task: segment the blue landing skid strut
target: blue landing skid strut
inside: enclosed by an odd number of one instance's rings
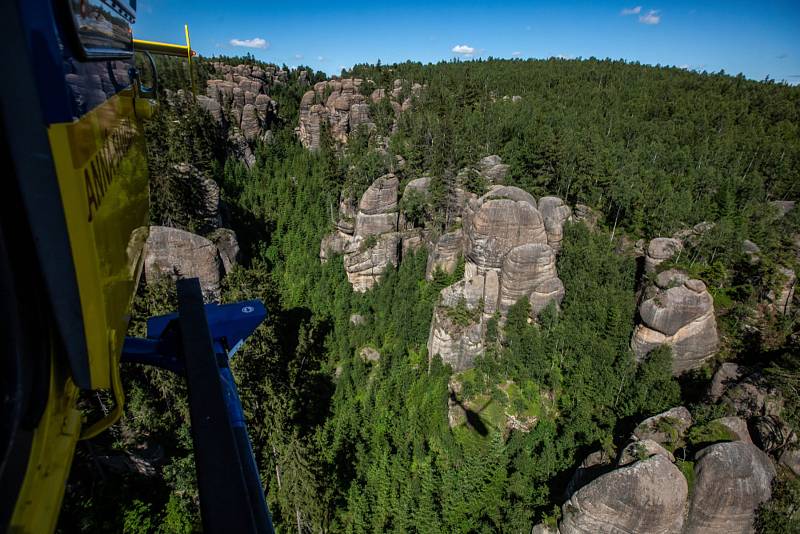
[[[274,534],[273,528],[252,449],[237,389],[228,363],[244,342],[265,319],[267,312],[263,304],[256,300],[224,305],[204,304],[198,278],[178,280],[178,313],[148,318],[146,338],[126,338],[121,361],[149,365],[173,371],[187,379],[192,434],[203,527],[203,531],[210,534],[228,532],[262,534]]]

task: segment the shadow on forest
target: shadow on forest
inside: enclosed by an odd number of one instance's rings
[[[488,404],[488,403],[477,412],[466,407],[456,396],[455,392],[451,391],[450,394],[450,400],[461,408],[465,414],[466,420],[466,424],[484,437],[488,435],[488,428],[479,414]]]
[[[223,209],[230,226],[236,233],[238,243],[240,247],[243,258],[249,265],[249,261],[256,256],[258,251],[256,247],[267,247],[270,243],[270,236],[274,229],[274,222],[260,219],[250,211],[243,207],[233,203],[225,203]]]
[[[333,326],[329,319],[321,320],[309,309],[302,306],[281,311],[278,315],[278,324],[276,330],[281,351],[286,383],[296,396],[301,406],[297,413],[297,424],[302,428],[312,429],[323,423],[329,414],[331,402],[335,388],[330,375],[322,371],[322,366],[328,361],[324,343]]]

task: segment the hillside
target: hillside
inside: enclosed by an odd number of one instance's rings
[[[199,276],[209,300],[263,299],[270,317],[236,357],[236,375],[271,512],[278,530],[305,532],[598,532],[749,532],[789,532],[799,528],[800,446],[800,298],[794,290],[800,255],[800,88],[724,75],[601,60],[488,60],[436,64],[358,65],[341,78],[326,80],[322,73],[263,64],[250,57],[200,59],[201,96],[192,98],[178,63],[159,62],[165,87],[159,115],[147,125],[151,176],[151,228],[131,332],[141,332],[147,316],[175,309],[172,276]],[[60,531],[193,532],[200,527],[184,385],[163,371],[130,366],[123,370],[128,400],[125,416],[110,432],[79,446],[62,514]],[[84,410],[103,410],[104,397],[83,399]]]

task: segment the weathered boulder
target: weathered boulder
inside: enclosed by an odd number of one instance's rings
[[[546,196],[539,199],[537,206],[542,216],[545,226],[548,243],[556,253],[561,250],[561,243],[563,239],[563,224],[568,220],[572,213],[570,207],[565,204],[562,199],[552,196]]]
[[[411,180],[407,183],[403,193],[404,197],[408,192],[415,192],[420,194],[424,196],[427,195],[430,187],[431,179],[429,176],[423,176],[423,177]]]
[[[359,212],[370,215],[382,214],[392,212],[397,210],[398,193],[399,181],[395,175],[390,173],[376,179],[369,187],[362,196],[358,205]]]
[[[381,353],[372,347],[366,346],[361,349],[359,353],[360,357],[365,361],[372,362],[376,362],[380,361],[381,357]]]
[[[498,184],[503,182],[510,168],[508,164],[503,164],[501,158],[496,155],[491,155],[483,158],[479,162],[478,167],[481,173],[487,180],[491,184]]]
[[[399,253],[401,241],[401,235],[396,232],[382,234],[374,238],[375,244],[369,247],[369,241],[358,236],[352,240],[345,251],[344,264],[348,279],[356,292],[364,292],[371,288],[379,281],[382,274],[389,265],[397,266],[399,262]]]
[[[398,212],[367,214],[359,211],[356,217],[354,235],[361,237],[373,236],[396,231],[398,228]]]
[[[460,372],[472,367],[476,357],[483,353],[484,348],[482,328],[480,322],[471,322],[467,324],[460,324],[452,316],[449,307],[437,307],[434,311],[428,342],[428,351],[429,357],[440,356],[444,364],[451,365],[454,373]]]
[[[436,269],[441,269],[444,273],[452,274],[455,270],[458,264],[459,258],[462,252],[463,238],[463,233],[461,228],[455,230],[441,235],[434,244],[429,254],[426,269],[426,279],[431,280]]]
[[[516,246],[528,243],[547,243],[544,225],[541,216],[535,206],[526,201],[519,201],[508,198],[491,198],[489,193],[480,199],[470,202],[464,217],[464,224],[466,233],[465,254],[480,270],[501,267],[505,255]],[[506,188],[513,191],[518,188]],[[521,195],[526,192],[518,190]]]
[[[150,284],[166,277],[174,279],[197,277],[206,296],[214,297],[219,295],[222,264],[216,245],[206,238],[180,229],[160,226],[152,226],[144,248],[144,274],[146,282]]]
[[[684,436],[693,423],[692,416],[685,407],[681,406],[669,410],[646,419],[639,424],[633,432],[634,437],[641,441],[650,440],[662,445],[667,444],[677,444]]]
[[[217,248],[224,272],[226,274],[230,273],[234,267],[241,261],[241,253],[236,234],[233,230],[225,228],[219,228],[208,235],[208,239],[214,243]]]
[[[604,450],[598,450],[587,455],[584,459],[578,466],[570,479],[565,490],[564,500],[568,499],[579,489],[598,477],[614,469],[613,460]]]
[[[366,324],[367,320],[366,319],[363,315],[359,314],[351,314],[350,318],[349,320],[352,325],[357,326],[361,326],[365,324]]]
[[[601,217],[599,213],[589,206],[582,204],[576,204],[573,213],[573,220],[576,222],[583,222],[588,228],[592,229],[596,227]]]
[[[780,218],[784,216],[794,209],[796,203],[795,201],[777,200],[775,201],[771,201],[770,204],[777,212]]]
[[[684,533],[689,534],[714,534],[749,533],[754,531],[753,523],[755,511],[760,504],[771,497],[771,483],[776,474],[775,470],[768,456],[752,444],[738,441],[714,444],[701,450],[696,456],[695,475],[695,482]]]
[[[730,386],[737,384],[744,374],[744,370],[737,364],[730,362],[726,362],[721,364],[713,376],[709,387],[708,396],[713,403],[719,400],[728,388]]]
[[[540,243],[529,243],[512,248],[503,260],[500,279],[500,288],[499,309],[503,314],[521,298],[529,298],[534,292],[546,295],[551,293],[553,288],[545,283],[557,278],[555,254],[549,245]],[[560,287],[562,291],[557,302],[563,299],[563,286]]]
[[[353,237],[340,231],[337,231],[324,237],[321,242],[319,256],[323,263],[333,256],[345,253]]]
[[[672,275],[664,285],[669,289],[654,288],[652,296],[641,303],[639,310],[641,321],[635,328],[631,343],[631,347],[639,360],[643,359],[649,352],[662,345],[670,345],[673,355],[673,373],[677,375],[699,366],[716,352],[719,342],[712,298],[702,281],[691,279],[687,280],[681,285],[673,285],[682,277]]]
[[[683,510],[687,499],[688,489],[686,480],[678,468],[662,455],[656,455],[649,458],[618,469],[601,476],[578,490],[563,506],[563,518],[559,526],[560,534],[595,534],[599,533],[618,534],[643,533],[658,534],[680,534],[683,523]]]
[[[673,455],[658,443],[649,439],[637,440],[633,441],[626,446],[620,454],[617,464],[620,467],[625,466],[640,460],[643,460],[655,455],[660,455],[668,459],[669,461],[674,463],[675,459]]]
[[[741,441],[747,443],[753,443],[745,420],[739,417],[733,416],[715,419],[709,424],[715,425],[713,424],[719,425],[729,431],[731,436],[737,441]]]
[[[668,238],[661,237],[652,239],[648,245],[645,257],[645,272],[654,272],[657,266],[682,251],[683,246],[680,240],[673,238]]]
[[[517,187],[511,186],[496,185],[491,187],[487,193],[483,197],[484,200],[493,199],[508,199],[520,202],[526,202],[535,208],[537,208],[537,203],[534,197],[526,191]]]

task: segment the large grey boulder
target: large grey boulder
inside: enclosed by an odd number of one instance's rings
[[[261,131],[261,124],[254,104],[245,104],[242,110],[241,129],[244,136],[248,142],[252,142],[257,139]]]
[[[511,167],[507,164],[503,164],[501,158],[496,155],[491,155],[485,157],[480,160],[478,166],[481,173],[489,182],[489,183],[496,184],[502,183]]]
[[[198,277],[205,296],[214,297],[219,295],[222,264],[216,245],[208,239],[180,229],[160,226],[152,226],[149,232],[144,251],[144,269],[145,281],[149,284],[164,278],[176,279]]]
[[[695,483],[686,524],[685,534],[742,534],[754,532],[753,520],[755,511],[761,503],[769,499],[771,495],[771,484],[776,472],[768,456],[752,444],[737,441],[712,445],[700,451],[696,456],[695,475]]]
[[[675,459],[672,453],[667,450],[658,443],[649,439],[643,440],[635,440],[628,444],[622,451],[617,461],[617,466],[621,467],[632,464],[637,461],[651,457],[655,455],[659,455],[663,456],[674,463]]]
[[[654,272],[657,266],[667,260],[675,256],[682,251],[683,246],[680,240],[673,238],[658,237],[650,241],[647,248],[645,258],[645,272]]]
[[[719,341],[712,298],[702,281],[690,279],[681,284],[667,289],[655,288],[650,292],[651,296],[642,302],[639,308],[641,323],[636,326],[630,345],[638,359],[643,359],[649,352],[662,345],[670,346],[673,354],[673,373],[677,375],[699,366],[716,352]]]
[[[662,455],[656,455],[649,458],[618,469],[601,476],[580,489],[562,506],[563,518],[559,526],[560,534],[626,534],[637,533],[660,534],[680,534],[683,523],[683,512],[687,499],[688,489],[686,480],[678,468]]]
[[[501,267],[505,255],[516,246],[528,243],[548,243],[543,221],[536,207],[526,200],[514,200],[510,198],[492,198],[490,193],[477,200],[470,202],[464,216],[464,225],[466,233],[465,255],[481,270]],[[528,193],[516,188],[506,189],[522,197]]]

